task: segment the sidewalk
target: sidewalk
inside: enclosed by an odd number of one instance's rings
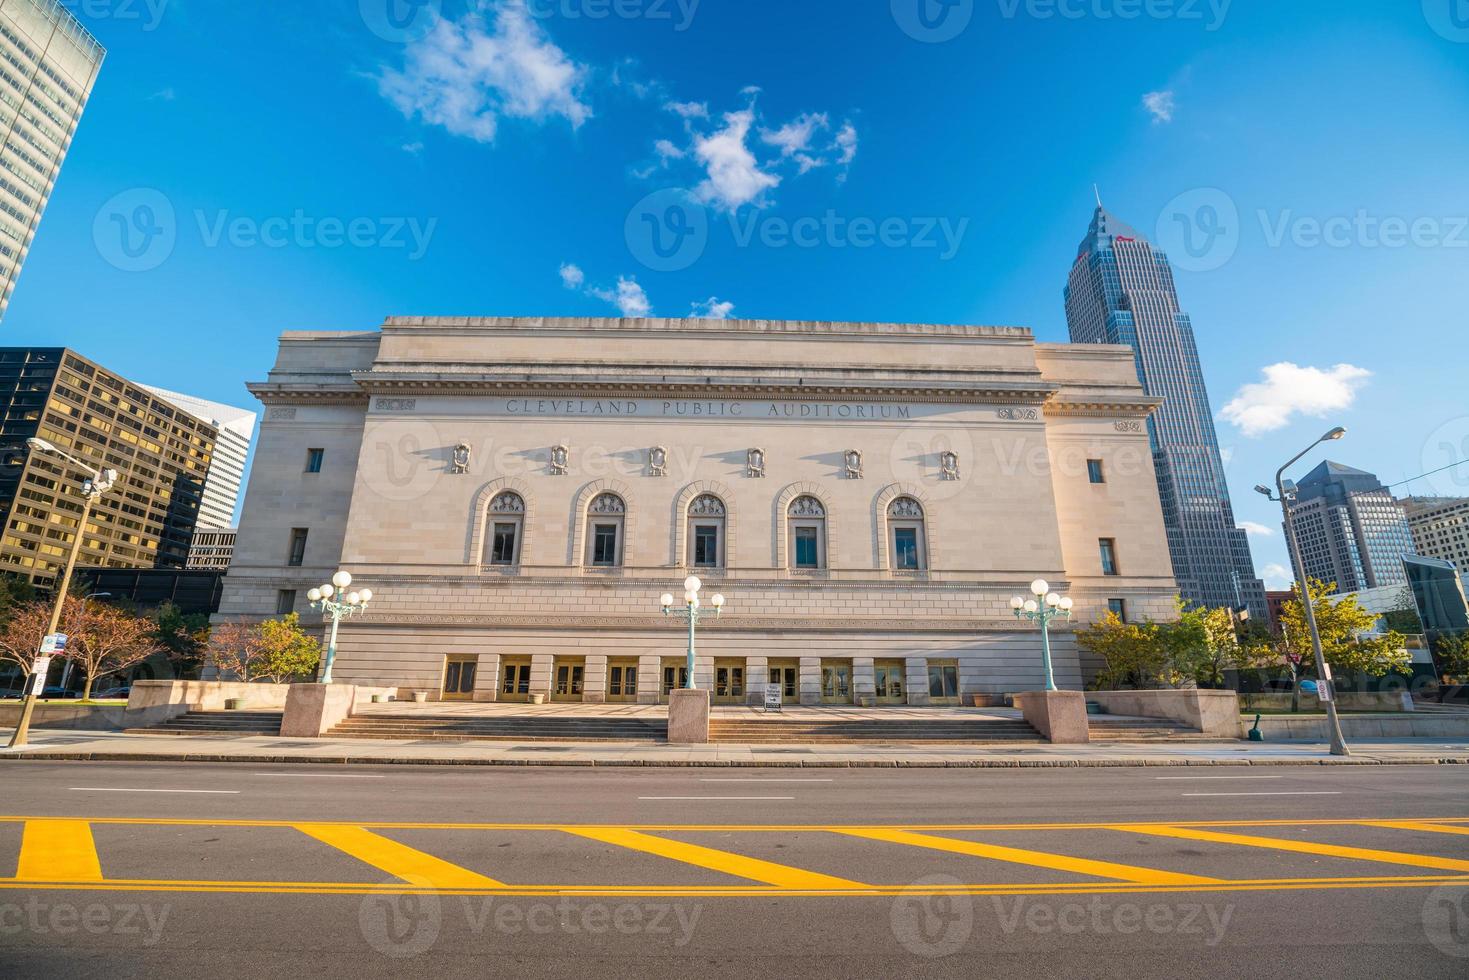
[[[1382,739],[1352,743],[1352,757],[1332,758],[1323,742],[1234,743],[1174,743],[1008,746],[827,744],[678,746],[617,743],[428,742],[409,740],[308,739],[142,735],[39,730],[30,734],[30,745],[20,750],[0,749],[0,762],[32,760],[137,761],[504,766],[658,767],[1016,768],[1049,767],[1352,765],[1469,764],[1469,740],[1433,739]]]

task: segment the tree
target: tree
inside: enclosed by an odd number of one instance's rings
[[[1460,684],[1469,683],[1469,632],[1460,632],[1456,634],[1443,634],[1436,640],[1434,652],[1438,656],[1440,673],[1446,681],[1450,679]],[[1440,693],[1444,689],[1440,685]]]
[[[1411,674],[1411,658],[1402,635],[1393,631],[1383,635],[1368,635],[1376,624],[1377,616],[1365,610],[1353,595],[1332,596],[1336,586],[1313,579],[1309,587],[1325,660],[1336,671],[1354,671],[1379,678],[1391,671]],[[1282,604],[1281,619],[1284,635],[1291,651],[1299,657],[1302,673],[1315,674],[1315,662],[1298,583],[1292,588],[1293,596]]]
[[[14,611],[35,601],[37,596],[34,584],[30,578],[12,573],[0,573],[0,624],[8,619]]]
[[[292,679],[312,676],[321,660],[320,642],[301,629],[298,614],[292,613],[286,617],[254,623],[243,620],[222,624],[215,628],[211,637],[209,647],[214,664],[222,673],[232,675],[243,682],[266,681],[282,683]]]
[[[89,700],[96,679],[123,672],[160,651],[154,632],[154,625],[149,619],[107,604],[93,603],[84,607],[80,602],[69,597],[66,606],[73,611],[73,617],[67,622],[69,641],[64,656],[77,665],[84,675],[83,700]]]
[[[1417,611],[1416,600],[1411,586],[1404,585],[1396,598],[1394,608],[1383,614],[1384,623],[1389,631],[1407,634],[1419,634],[1423,632],[1423,627]]]
[[[52,612],[52,604],[45,601],[34,600],[12,607],[9,617],[0,627],[0,661],[15,664],[27,679],[32,674],[34,662],[38,656],[41,644],[49,629]],[[69,597],[63,611],[74,611],[80,608],[80,601]]]
[[[1189,683],[1217,687],[1223,686],[1225,671],[1238,668],[1243,660],[1234,615],[1228,608],[1189,607],[1180,601],[1178,619],[1172,623],[1158,624],[1159,638],[1165,649],[1167,668],[1166,680],[1174,687]]]
[[[172,602],[165,602],[153,612],[153,636],[160,648],[173,662],[191,670],[202,661],[209,642],[210,632],[208,616],[200,614],[185,614]]]
[[[1115,613],[1109,612],[1103,619],[1077,634],[1077,641],[1081,648],[1098,656],[1104,662],[1096,682],[1098,689],[1112,689],[1157,686],[1165,664],[1165,654],[1157,638],[1155,625],[1126,623]]]

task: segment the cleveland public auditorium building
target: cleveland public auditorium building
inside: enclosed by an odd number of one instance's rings
[[[1128,347],[1039,343],[1023,328],[807,321],[403,317],[370,332],[286,332],[268,380],[249,386],[266,408],[220,619],[298,613],[315,624],[306,594],[342,567],[376,595],[365,615],[343,622],[333,680],[387,686],[449,700],[658,703],[684,682],[686,630],[658,606],[692,572],[728,599],[723,617],[702,622],[694,680],[721,704],[761,703],[772,685],[787,703],[928,705],[1044,686],[1039,631],[1013,616],[1009,601],[1040,577],[1076,601],[1076,619],[1052,632],[1057,682],[1079,689],[1095,667],[1079,654],[1072,630],[1115,608],[1131,619],[1171,616],[1175,591],[1148,438],[1148,419],[1159,401],[1143,394]]]

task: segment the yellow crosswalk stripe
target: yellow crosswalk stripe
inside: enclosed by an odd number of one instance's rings
[[[357,859],[405,881],[440,889],[505,887],[502,883],[360,827],[317,824],[295,824],[296,829]]]
[[[1130,826],[1111,827],[1122,832],[1206,842],[1255,847],[1307,854],[1410,866],[1428,869],[1469,872],[1469,860],[1464,860],[1373,849],[1352,847],[1306,841],[1244,835],[1164,825]]]
[[[91,827],[86,820],[30,820],[25,823],[16,876],[18,880],[79,882],[103,880]]]
[[[564,827],[566,833],[666,858],[683,863],[785,888],[798,889],[863,889],[871,886],[856,882],[745,856],[630,830],[607,828],[586,828]]]
[[[1444,825],[1418,821],[1371,821],[1368,826],[1417,831],[1463,835],[1469,835],[1469,827]]]
[[[1224,880],[1050,853],[898,830],[858,829],[840,832],[850,836],[1026,865],[1144,884],[1217,884]]]

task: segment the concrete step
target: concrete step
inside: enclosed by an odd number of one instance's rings
[[[154,726],[127,730],[129,734],[203,735],[279,735],[283,714],[279,711],[207,711],[195,710]]]

